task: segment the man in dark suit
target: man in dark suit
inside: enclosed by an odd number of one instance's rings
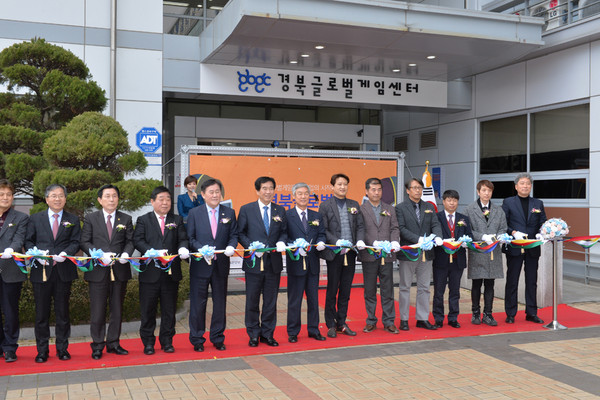
[[[12,208],[14,195],[14,187],[7,179],[0,179],[0,249],[4,249],[0,261],[0,357],[3,353],[6,362],[13,362],[17,360],[16,351],[18,347],[19,329],[19,303],[22,285],[27,275],[20,270],[12,257],[13,252],[22,252],[23,245],[27,228],[28,219],[27,215]]]
[[[382,314],[382,323],[385,331],[395,334],[400,333],[395,325],[395,307],[393,283],[393,261],[394,257],[391,251],[384,259],[377,258],[366,250],[361,250],[360,257],[362,263],[364,282],[364,296],[367,319],[363,332],[367,333],[371,332],[376,328],[377,320],[376,314],[377,300],[377,280],[379,277]],[[399,229],[394,207],[381,201],[382,193],[382,182],[377,178],[369,178],[365,184],[368,200],[361,205],[361,211],[363,216],[365,229],[365,242],[373,246],[375,241],[386,241],[391,242],[392,249],[396,251],[400,250],[399,239]]]
[[[292,188],[292,193],[296,206],[286,212],[288,242],[292,243],[297,239],[303,239],[312,245],[309,251],[303,255],[299,254],[298,260],[293,260],[288,253],[286,257],[286,267],[288,278],[288,312],[287,323],[288,341],[296,344],[301,327],[301,310],[303,295],[306,294],[307,306],[307,326],[308,336],[319,341],[326,340],[319,331],[319,315],[318,292],[320,269],[320,260],[317,252],[325,248],[325,230],[320,213],[307,208],[310,197],[310,187],[305,183],[297,183]]]
[[[108,353],[127,355],[128,351],[121,347],[119,340],[121,331],[122,311],[128,280],[131,279],[131,269],[127,258],[134,252],[133,239],[133,226],[131,216],[117,210],[120,195],[118,187],[111,185],[104,185],[99,189],[97,199],[103,210],[90,213],[85,217],[81,237],[81,249],[89,255],[93,249],[101,249],[109,260],[111,256],[119,256],[116,264],[112,259],[109,267],[104,267],[97,263],[91,271],[85,272],[84,279],[89,283],[90,307],[90,332],[92,339],[92,359],[100,359],[105,345]],[[108,332],[106,329],[106,314],[107,302],[110,309],[110,318]]]
[[[461,328],[457,319],[459,312],[460,288],[460,282],[463,272],[466,267],[466,250],[462,247],[453,255],[447,255],[440,245],[434,249],[435,255],[433,266],[434,295],[433,302],[433,313],[436,328],[442,328],[444,317],[444,295],[447,285],[449,290],[448,305],[448,325],[457,328]],[[441,226],[443,239],[457,239],[465,235],[472,238],[471,224],[468,216],[457,212],[459,197],[459,193],[455,190],[447,190],[442,194],[444,210],[436,214]]]
[[[268,248],[276,247],[276,253],[264,253],[261,258],[245,259],[243,263],[243,269],[245,273],[246,288],[245,326],[250,339],[249,346],[256,347],[260,341],[270,346],[278,346],[278,342],[273,337],[277,315],[276,307],[280,281],[280,275],[283,268],[283,264],[281,252],[285,252],[286,228],[286,217],[284,208],[272,202],[276,185],[274,179],[270,177],[259,177],[255,182],[255,188],[259,201],[243,205],[240,209],[238,223],[239,242],[244,248],[249,249],[251,243],[257,241],[262,243]],[[263,300],[262,315],[259,310],[261,292]]]
[[[537,274],[539,258],[541,253],[540,247],[522,250],[508,246],[506,250],[507,266],[505,293],[505,301],[506,323],[513,323],[518,308],[518,284],[523,262],[525,266],[525,284],[526,320],[536,323],[544,323],[537,315]],[[526,238],[541,238],[539,231],[546,219],[543,201],[530,197],[533,179],[529,173],[520,173],[514,180],[517,196],[506,198],[503,202],[502,207],[506,216],[508,234],[519,240]]]
[[[211,289],[213,307],[210,328],[210,340],[217,350],[225,350],[226,307],[228,279],[230,267],[230,257],[233,255],[238,242],[236,215],[234,210],[220,203],[223,191],[222,183],[218,180],[210,178],[201,184],[201,192],[205,205],[201,205],[190,210],[187,221],[187,231],[192,252],[196,252],[205,245],[212,246],[217,250],[225,249],[224,253],[216,254],[209,265],[204,258],[199,259],[193,258],[190,264],[190,309],[189,322],[190,330],[189,339],[195,351],[202,352],[204,348],[206,324],[206,310],[209,284]]]
[[[149,355],[154,354],[156,320],[158,303],[160,298],[161,320],[159,335],[159,342],[163,351],[167,353],[173,353],[174,349],[172,341],[175,334],[175,318],[179,283],[182,278],[180,259],[185,259],[189,257],[188,240],[182,217],[171,212],[172,196],[168,188],[159,185],[152,191],[151,198],[152,211],[139,217],[136,222],[134,234],[134,247],[143,255],[150,249],[158,250],[163,255],[180,254],[172,260],[169,268],[163,268],[159,261],[152,261],[144,266],[144,271],[139,273],[139,293],[141,318],[140,337],[144,346],[144,354]]]
[[[408,324],[410,300],[410,291],[415,274],[417,282],[416,311],[417,327],[432,330],[437,328],[429,322],[429,312],[430,290],[432,270],[432,261],[434,257],[434,250],[425,251],[425,259],[420,258],[411,262],[404,253],[398,252],[400,281],[399,285],[399,292],[400,330],[409,330]],[[413,178],[405,184],[408,198],[396,206],[396,213],[400,230],[401,246],[411,245],[421,242],[424,236],[435,235],[436,246],[442,244],[442,233],[439,221],[435,214],[434,206],[430,203],[422,201],[423,183],[420,179]]]
[[[355,270],[356,252],[344,249],[337,254],[327,248],[321,252],[321,257],[325,259],[327,264],[327,274],[328,280],[326,293],[325,312],[325,321],[328,328],[327,336],[332,338],[336,337],[338,331],[350,336],[355,336],[356,332],[352,331],[346,323],[347,313],[351,287]],[[356,201],[346,198],[349,181],[349,177],[340,173],[332,176],[330,182],[333,187],[333,196],[320,205],[319,210],[322,216],[326,234],[327,242],[331,244],[337,244],[342,240],[346,240],[356,245],[358,250],[362,250],[366,247],[364,241],[364,226],[363,217],[360,211],[360,206]]]
[[[47,211],[38,212],[30,217],[25,240],[25,248],[30,250],[34,247],[47,251],[49,255],[53,255],[53,259],[48,261],[41,261],[35,260],[30,272],[30,278],[33,288],[36,313],[35,322],[35,333],[38,354],[34,360],[39,363],[47,362],[49,352],[49,343],[50,331],[49,322],[52,299],[54,302],[57,357],[61,360],[69,360],[71,357],[68,351],[68,339],[70,335],[70,328],[69,303],[72,281],[78,278],[76,265],[70,261],[66,261],[65,255],[74,255],[79,251],[81,227],[79,217],[64,210],[68,190],[63,185],[51,184],[45,189],[45,199],[49,207]]]

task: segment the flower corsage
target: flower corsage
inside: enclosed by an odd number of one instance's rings
[[[231,221],[231,219],[226,217],[224,218],[223,218],[219,221],[223,224],[229,224]]]
[[[541,210],[540,209],[532,208],[531,213],[533,214],[537,214],[541,213]]]
[[[391,216],[389,212],[387,210],[383,210],[380,214],[382,216],[387,216],[387,217]]]
[[[457,222],[457,226],[462,227],[466,226],[466,222],[464,220],[460,220]]]
[[[70,228],[74,226],[74,224],[68,221],[66,221],[61,224],[66,228]]]
[[[165,228],[169,229],[167,230],[172,230],[176,228],[177,228],[177,224],[175,223],[169,223],[165,225]]]
[[[122,231],[122,230],[126,229],[126,226],[122,224],[120,224],[116,226],[116,230],[118,231]]]
[[[347,209],[350,214],[354,215],[358,214],[358,209],[355,207],[350,207]]]
[[[320,224],[319,220],[315,220],[311,221],[308,221],[308,225],[318,227]]]
[[[272,220],[276,222],[282,222],[282,220],[280,216],[278,215],[274,215],[276,216],[273,216]]]

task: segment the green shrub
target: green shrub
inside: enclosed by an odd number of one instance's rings
[[[83,278],[83,272],[79,271],[79,279],[73,281],[70,300],[70,317],[72,325],[89,324],[90,318],[89,293],[88,284]],[[123,308],[123,322],[140,320],[139,291],[139,282],[137,277],[132,279],[128,282]],[[22,327],[34,326],[35,318],[35,304],[32,283],[28,280],[23,283],[23,285],[19,308],[19,316]],[[177,304],[178,309],[180,309],[184,301],[189,298],[190,285],[189,270],[189,265],[186,261],[182,261],[182,271],[183,277],[180,283]],[[52,312],[51,319],[51,323],[54,323],[54,313]],[[107,322],[109,317],[107,312]]]

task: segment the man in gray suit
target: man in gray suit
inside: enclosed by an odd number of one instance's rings
[[[377,297],[377,279],[379,276],[382,313],[382,321],[385,331],[395,334],[400,333],[394,324],[395,316],[395,308],[393,284],[393,256],[391,252],[383,259],[377,258],[366,250],[361,250],[360,257],[362,263],[364,282],[364,297],[367,314],[366,327],[362,330],[366,333],[371,332],[376,328],[377,319],[376,315]],[[394,251],[398,251],[400,247],[399,242],[399,229],[395,212],[392,206],[381,201],[382,191],[382,182],[377,178],[369,178],[366,182],[366,194],[369,199],[360,206],[363,217],[365,229],[365,242],[373,247],[375,241],[390,241]]]
[[[0,262],[0,357],[3,353],[6,362],[13,362],[17,360],[16,351],[18,347],[19,329],[19,302],[21,295],[22,283],[28,276],[19,269],[12,257],[13,252],[21,252],[24,243],[28,220],[28,215],[12,209],[14,193],[14,188],[8,180],[0,178],[0,249],[4,249]],[[4,315],[4,321],[1,320]]]
[[[345,253],[345,249],[336,254],[331,249],[327,248],[321,252],[321,257],[326,260],[328,281],[327,285],[324,315],[328,331],[327,336],[332,338],[336,337],[338,331],[350,336],[355,336],[356,332],[351,330],[346,323],[347,312],[351,288],[355,270],[356,253],[352,251]],[[322,203],[319,207],[319,211],[323,217],[323,221],[326,233],[327,243],[336,244],[341,240],[347,240],[356,245],[357,249],[361,250],[365,248],[364,237],[364,224],[359,205],[356,201],[346,198],[349,181],[348,175],[340,174],[334,174],[330,181],[333,187],[334,196]]]
[[[429,322],[429,311],[430,289],[432,273],[432,261],[435,253],[431,250],[425,252],[425,261],[421,258],[411,262],[402,252],[398,253],[400,279],[399,286],[400,296],[399,294],[400,330],[409,330],[408,322],[410,299],[410,290],[414,276],[416,273],[417,285],[416,311],[417,327],[432,330],[437,328]],[[400,231],[401,245],[411,245],[419,242],[424,236],[435,235],[436,246],[442,244],[442,230],[433,205],[421,200],[423,185],[421,180],[413,178],[405,185],[408,198],[395,207]]]

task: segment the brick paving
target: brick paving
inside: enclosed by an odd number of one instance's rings
[[[452,338],[321,350],[316,351],[214,360],[192,361],[155,365],[18,376],[0,377],[0,399],[252,399],[541,399],[600,399],[600,340],[597,326],[555,332],[549,331]],[[228,296],[228,329],[244,328],[244,294]],[[287,293],[281,293],[278,302],[278,325],[286,325]],[[600,314],[600,301],[570,304],[583,310]],[[461,312],[470,313],[470,291],[462,289],[461,294]],[[177,333],[188,332],[188,319],[184,314],[177,324]],[[503,312],[503,300],[495,299],[494,312]],[[138,338],[136,330],[123,335],[129,338]],[[90,341],[90,337],[77,337],[70,341]],[[243,284],[237,281],[237,293],[243,292]],[[416,290],[411,291],[413,305]]]

